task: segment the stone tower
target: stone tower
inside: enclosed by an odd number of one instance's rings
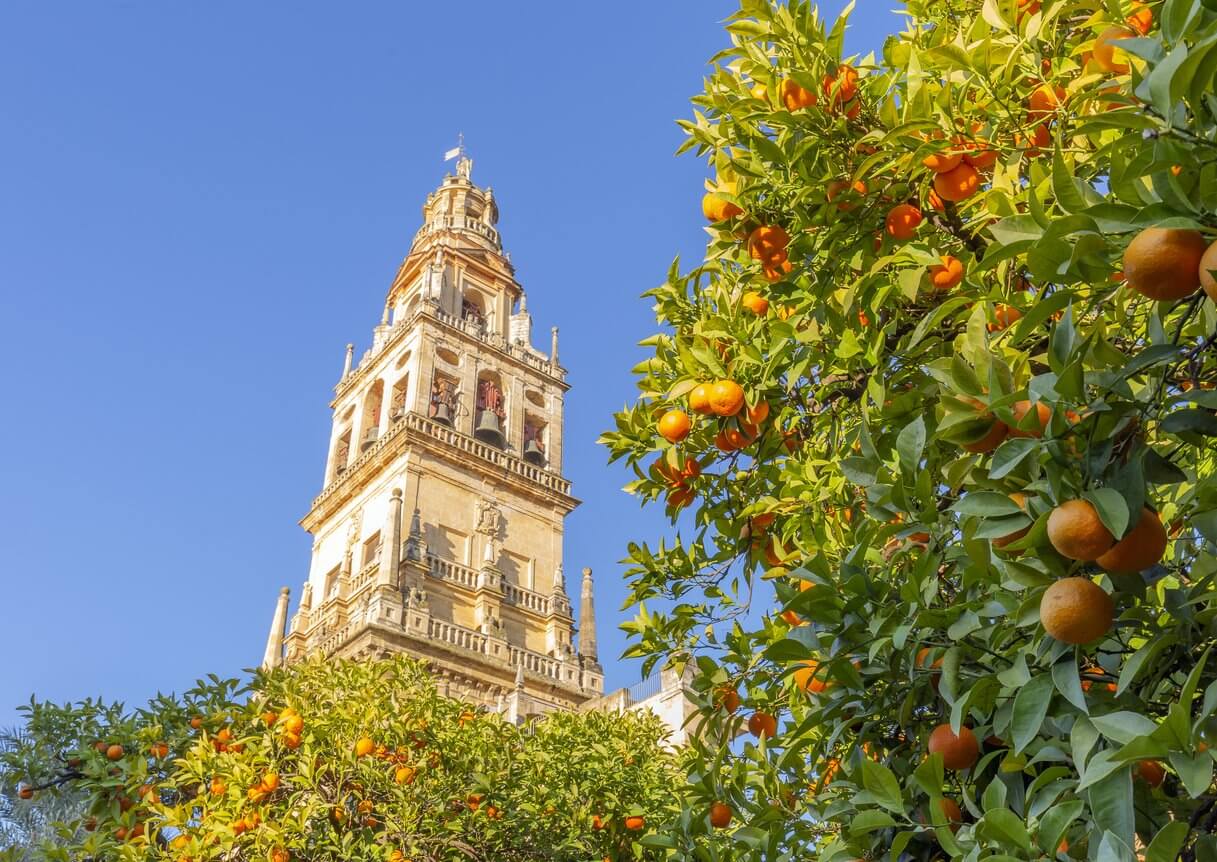
[[[288,662],[316,652],[339,656],[379,656],[402,651],[426,660],[447,693],[499,708],[516,717],[578,707],[603,693],[603,672],[594,653],[582,656],[575,648],[572,607],[562,573],[563,521],[578,503],[562,473],[565,370],[558,364],[556,327],[548,354],[534,349],[525,296],[497,231],[498,207],[491,189],[473,185],[470,160],[462,153],[455,170],[423,204],[423,224],[389,288],[380,323],[373,330],[371,345],[356,364],[350,344],[332,404],[333,424],[321,491],[301,523],[314,537],[310,571],[282,648]]]

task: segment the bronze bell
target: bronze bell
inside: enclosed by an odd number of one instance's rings
[[[442,401],[435,404],[435,412],[433,416],[433,420],[440,423],[451,427],[452,424],[451,411],[448,404]]]
[[[524,460],[537,466],[544,466],[546,458],[543,452],[535,439],[530,439],[526,444],[524,448],[523,455]]]
[[[504,440],[500,422],[498,416],[492,411],[484,409],[479,412],[477,426],[474,431],[475,438],[499,448],[503,448]]]

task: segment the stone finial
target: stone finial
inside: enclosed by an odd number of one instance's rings
[[[290,589],[284,585],[281,590],[277,601],[267,642],[262,665],[263,670],[270,670],[282,664],[282,655],[287,619],[288,608],[290,596]]]
[[[592,571],[591,567],[585,567],[582,571],[581,605],[579,639],[579,651],[586,658],[593,661],[598,659],[597,648]]]
[[[342,376],[344,380],[350,375],[353,361],[354,343],[347,343],[346,348],[344,366]]]
[[[554,325],[551,329],[551,347],[550,358],[549,360],[552,365],[558,365],[558,327]]]

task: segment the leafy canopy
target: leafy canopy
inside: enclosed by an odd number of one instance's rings
[[[683,777],[674,753],[665,748],[666,728],[651,712],[554,714],[517,728],[496,715],[439,695],[420,662],[400,657],[377,662],[312,660],[254,678],[247,687],[213,677],[179,698],[162,696],[135,713],[90,701],[64,706],[36,702],[28,708],[28,732],[0,757],[0,782],[10,791],[17,783],[34,797],[15,804],[33,806],[64,793],[83,800],[83,807],[58,825],[58,835],[38,848],[0,850],[0,859],[255,860],[564,860],[655,858],[637,839],[679,811]],[[630,817],[642,817],[641,829],[626,828]]]
[[[705,838],[711,801],[730,803],[733,858],[910,859],[1217,858],[1217,795],[1213,782],[1217,660],[1213,660],[1217,516],[1213,437],[1217,434],[1217,311],[1199,284],[1210,272],[1198,259],[1217,231],[1217,4],[1206,0],[908,0],[879,56],[844,57],[845,19],[826,21],[811,4],[744,0],[686,130],[686,149],[706,157],[713,171],[702,208],[710,222],[706,260],[650,291],[662,331],[644,342],[654,354],[635,369],[642,395],[602,441],[638,473],[630,491],[663,505],[680,532],[670,541],[630,546],[632,656],[694,666],[702,732],[686,815],[663,840],[680,854]],[[690,431],[671,418],[657,435],[659,417],[677,409],[692,418]]]

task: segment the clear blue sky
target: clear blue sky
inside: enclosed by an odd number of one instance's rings
[[[720,23],[735,7],[729,0],[597,4],[479,2],[460,5],[409,3],[11,3],[0,9],[0,350],[6,385],[0,446],[7,455],[0,477],[0,633],[0,727],[18,720],[14,707],[32,694],[58,701],[96,695],[139,703],[159,690],[181,690],[203,673],[234,674],[260,660],[278,587],[298,589],[306,574],[311,539],[297,524],[320,484],[329,426],[328,402],[348,340],[366,348],[388,285],[420,221],[420,205],[445,172],[440,156],[463,130],[479,183],[493,185],[502,210],[502,232],[530,301],[540,344],[556,324],[573,388],[567,402],[567,472],[584,504],[566,522],[566,570],[596,569],[602,655],[611,687],[634,683],[639,669],[616,661],[625,644],[618,611],[625,593],[617,563],[631,538],[657,538],[666,528],[660,511],[640,510],[593,440],[635,391],[628,372],[655,323],[641,292],[661,281],[673,256],[698,259],[705,241],[699,203],[705,166],[694,157],[672,157],[708,58],[727,43]],[[852,45],[874,47],[895,18],[858,15]]]

